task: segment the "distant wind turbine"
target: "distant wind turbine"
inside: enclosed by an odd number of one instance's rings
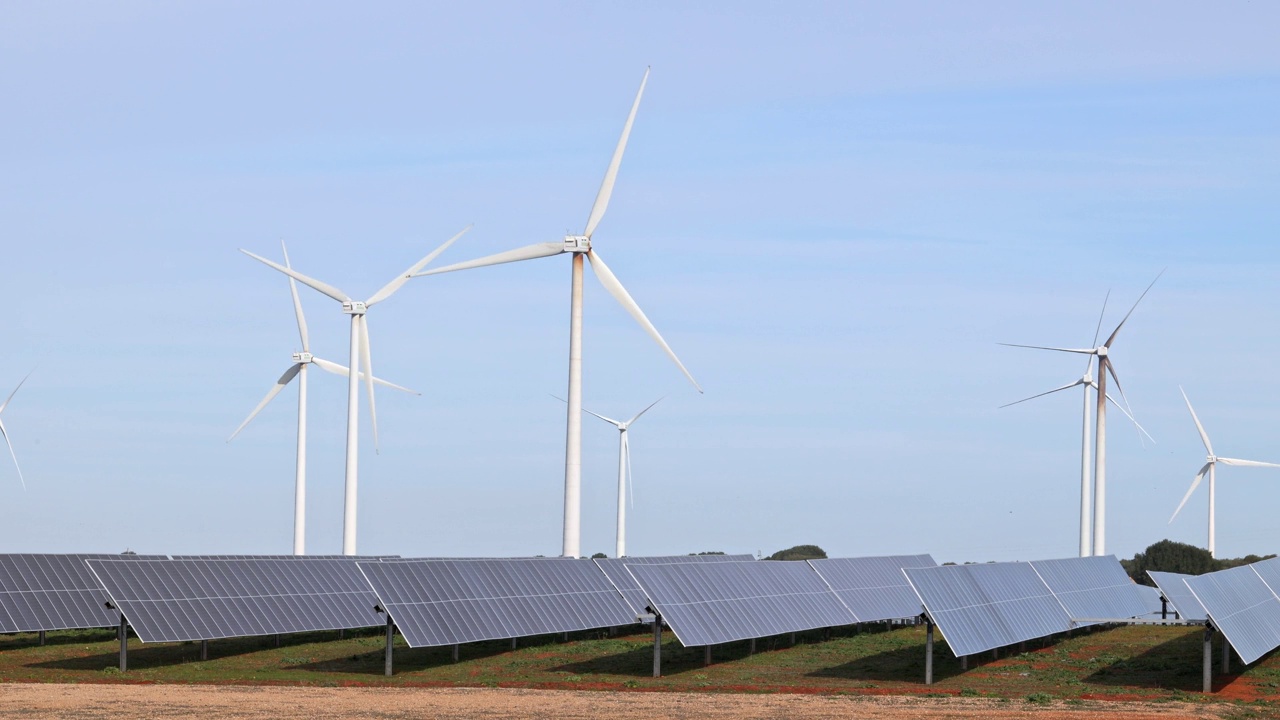
[[[1090,411],[1090,388],[1096,391],[1099,386],[1092,376],[1093,356],[1087,357],[1087,363],[1083,376],[1075,382],[1010,403],[1000,406],[1000,409],[1079,386],[1083,386],[1081,486],[1080,528],[1079,545],[1080,557],[1091,556],[1091,543],[1093,530],[1091,526],[1091,476],[1090,458],[1091,454]],[[1108,394],[1107,399],[1121,411],[1145,435],[1155,441],[1123,406],[1118,403]],[[1104,299],[1103,309],[1100,315],[1093,342],[1096,346],[1108,299]]]
[[[1185,392],[1179,387],[1207,452],[1207,461],[1195,477],[1188,491],[1169,520],[1173,521],[1199,485],[1206,472],[1209,478],[1208,523],[1208,549],[1212,557],[1216,557],[1215,552],[1215,538],[1216,464],[1220,462],[1226,465],[1235,466],[1280,468],[1280,464],[1230,458],[1216,456],[1208,436],[1197,416]]]
[[[622,306],[663,350],[701,394],[702,389],[592,246],[592,237],[607,208],[626,145],[649,74],[647,69],[583,231],[582,235],[566,235],[562,241],[540,243],[428,271],[420,275],[429,275],[545,257],[566,253],[572,254],[570,342],[567,404],[564,520],[562,554],[567,557],[580,557],[581,451],[581,365],[583,256],[589,259],[596,276],[609,294]]]
[[[293,363],[277,381],[275,385],[226,441],[231,442],[259,413],[277,395],[296,377],[299,383],[298,419],[293,552],[296,556],[305,554],[306,459],[307,399],[307,370],[309,365],[314,364],[331,373],[345,377],[349,376],[348,368],[314,356],[310,351],[308,330],[294,278],[288,277],[302,347],[302,351],[292,354]],[[420,394],[406,388],[375,378],[374,383],[412,394]],[[291,268],[285,244],[281,242],[286,268]]]
[[[624,557],[626,553],[625,547],[626,527],[626,498],[630,487],[632,500],[634,504],[634,490],[632,482],[631,461],[628,432],[631,425],[664,398],[660,398],[626,421],[619,421],[596,413],[584,408],[584,411],[616,427],[619,431],[619,456],[617,510],[616,548],[615,557]]]
[[[25,482],[12,445],[8,432],[3,423],[3,419],[0,419],[0,433],[4,438],[18,473],[21,485],[25,491]],[[28,373],[19,383],[0,407],[0,414],[2,414],[18,391],[29,377],[31,373]]]
[[[356,301],[337,288],[242,249],[243,253],[277,270],[341,303],[343,312],[351,317],[347,428],[343,536],[343,555],[356,555],[357,486],[358,480],[358,380],[363,379],[367,387],[376,452],[378,440],[370,346],[365,315],[370,307],[388,298],[402,287],[407,281],[469,230],[469,226],[389,282],[366,301]],[[367,372],[360,372],[362,361]]]
[[[1106,402],[1109,397],[1106,391],[1107,374],[1111,376],[1127,406],[1128,402],[1112,364],[1109,352],[1120,331],[1141,301],[1164,272],[1163,269],[1140,296],[1133,306],[1102,345],[1085,349],[1036,346],[1001,343],[1007,346],[1075,353],[1096,356],[1099,364],[1098,369],[1096,408],[1097,422],[1095,434],[1095,482],[1092,555],[1105,555],[1106,491]]]

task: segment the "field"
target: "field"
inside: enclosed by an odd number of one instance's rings
[[[1000,704],[1076,706],[1090,701],[1230,703],[1235,717],[1266,717],[1280,713],[1280,658],[1268,657],[1249,668],[1224,675],[1215,667],[1215,693],[1211,699],[1200,694],[1202,628],[1195,627],[1124,626],[1029,643],[1025,652],[971,658],[965,671],[941,641],[935,649],[935,685],[923,685],[924,628],[875,626],[864,630],[836,629],[827,640],[822,632],[800,633],[794,647],[787,636],[761,639],[754,655],[745,641],[713,648],[713,664],[705,666],[702,648],[683,648],[665,633],[662,678],[652,678],[652,636],[640,629],[612,637],[602,632],[524,639],[514,651],[507,640],[461,646],[458,663],[452,662],[451,648],[409,649],[397,640],[394,677],[383,676],[383,634],[366,630],[341,640],[332,632],[275,637],[210,641],[208,661],[199,661],[199,643],[145,645],[131,638],[128,673],[117,672],[117,642],[112,630],[51,633],[43,647],[32,634],[0,637],[0,680],[9,683],[125,683],[312,686],[319,687],[474,687],[638,692],[749,693],[976,698]]]

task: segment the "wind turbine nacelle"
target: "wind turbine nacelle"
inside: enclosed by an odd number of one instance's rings
[[[564,239],[564,252],[583,253],[587,252],[591,249],[590,244],[590,238],[586,236],[577,236],[567,235]]]
[[[306,352],[295,352],[292,356],[295,363],[300,363],[304,364],[313,362],[314,358],[313,354]]]
[[[366,302],[352,301],[343,302],[342,308],[344,313],[354,315],[364,315],[367,310]]]
[[[1099,346],[1096,350],[1096,354],[1100,357],[1104,357],[1108,356],[1108,352],[1109,348],[1105,346]]]

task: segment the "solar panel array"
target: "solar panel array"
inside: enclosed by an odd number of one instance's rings
[[[1151,612],[1149,595],[1143,593],[1143,587],[1133,582],[1115,557],[1109,555],[1054,560],[1034,561],[1030,563],[1072,619],[1094,618],[1099,619],[1114,619],[1139,617]],[[1092,624],[1076,622],[1077,626]]]
[[[929,554],[921,555],[818,559],[807,561],[860,622],[868,622],[913,617],[921,614],[922,604],[901,571],[905,568],[936,567],[937,563]]]
[[[143,642],[165,642],[212,639],[366,627],[383,624],[381,616],[373,610],[376,598],[354,563],[348,559],[292,558],[288,559],[176,560],[93,559],[86,561],[110,597]]]
[[[954,565],[931,568],[907,568],[904,572],[933,620],[939,627],[948,644],[957,656],[963,656],[1065,631],[1071,628],[1070,616],[1029,563],[1011,562],[970,565]]]
[[[85,560],[91,558],[117,558],[122,556],[109,554],[0,554],[0,633],[24,632],[111,627],[118,623],[118,615],[104,606],[105,597],[101,585],[86,565]]]
[[[655,564],[627,563],[626,567],[684,646],[708,645],[812,629],[855,624],[857,619],[805,561],[728,561],[722,562]]]
[[[1259,564],[1242,566],[1198,576],[1185,577],[1184,582],[1206,611],[1214,627],[1221,632],[1246,664],[1256,660],[1280,644],[1280,599],[1263,577],[1263,573],[1274,577],[1277,573],[1271,564],[1259,572],[1255,566]]]
[[[626,569],[625,564],[662,564],[692,562],[754,561],[754,557],[748,554],[738,555],[721,555],[708,554],[702,555],[625,557],[619,558],[598,558],[594,561],[622,595],[636,616],[647,614],[648,599],[644,592],[631,574]]]
[[[1194,576],[1170,572],[1148,571],[1148,574],[1156,584],[1159,591],[1182,619],[1191,620],[1205,620],[1208,616],[1203,606],[1186,585],[1185,579]]]
[[[563,558],[538,558],[530,559],[404,560],[393,562],[361,562],[357,564],[410,647],[426,647],[565,632],[630,624],[635,623],[635,615],[608,579],[592,561]]]

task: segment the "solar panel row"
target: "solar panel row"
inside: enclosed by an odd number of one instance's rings
[[[929,554],[920,555],[819,559],[807,561],[860,622],[869,622],[914,617],[922,612],[921,602],[902,573],[903,568],[936,567],[937,563]]]
[[[1205,620],[1208,616],[1203,606],[1186,585],[1185,579],[1193,576],[1179,573],[1153,571],[1147,573],[1155,583],[1160,592],[1180,617],[1189,620]]]
[[[627,557],[617,558],[599,558],[594,561],[621,594],[635,615],[639,616],[647,613],[648,599],[644,591],[625,567],[626,564],[656,564],[740,561],[753,561],[754,557],[750,555],[709,555]]]
[[[1205,610],[1214,627],[1223,634],[1245,663],[1251,663],[1280,645],[1280,599],[1276,592],[1280,587],[1270,585],[1267,578],[1280,585],[1280,569],[1274,559],[1259,563],[1227,569],[1199,576],[1184,577],[1185,584]]]
[[[116,608],[125,616],[143,642],[168,642],[279,634],[376,626],[383,622],[373,608],[377,600],[352,561],[331,559],[175,560],[91,559],[87,562]]]
[[[116,558],[121,556],[105,554],[0,554],[0,633],[26,632],[111,627],[118,623],[118,614],[104,607],[102,587],[84,562],[91,558]]]
[[[858,620],[807,563],[778,561],[757,562],[730,561],[720,562],[654,564],[627,563],[626,567],[646,594],[650,602],[685,646],[708,645],[812,629],[855,624]]]
[[[1084,618],[1113,619],[1141,617],[1151,611],[1151,603],[1143,588],[1132,580],[1114,556],[1095,556],[1055,560],[1031,561],[1031,565],[1073,620],[1077,620],[1076,627],[1091,624],[1077,621]]]
[[[635,615],[605,575],[589,560],[558,558],[527,559],[447,560],[404,560],[393,562],[361,562],[357,565],[410,647],[428,647],[574,631],[635,623]]]

